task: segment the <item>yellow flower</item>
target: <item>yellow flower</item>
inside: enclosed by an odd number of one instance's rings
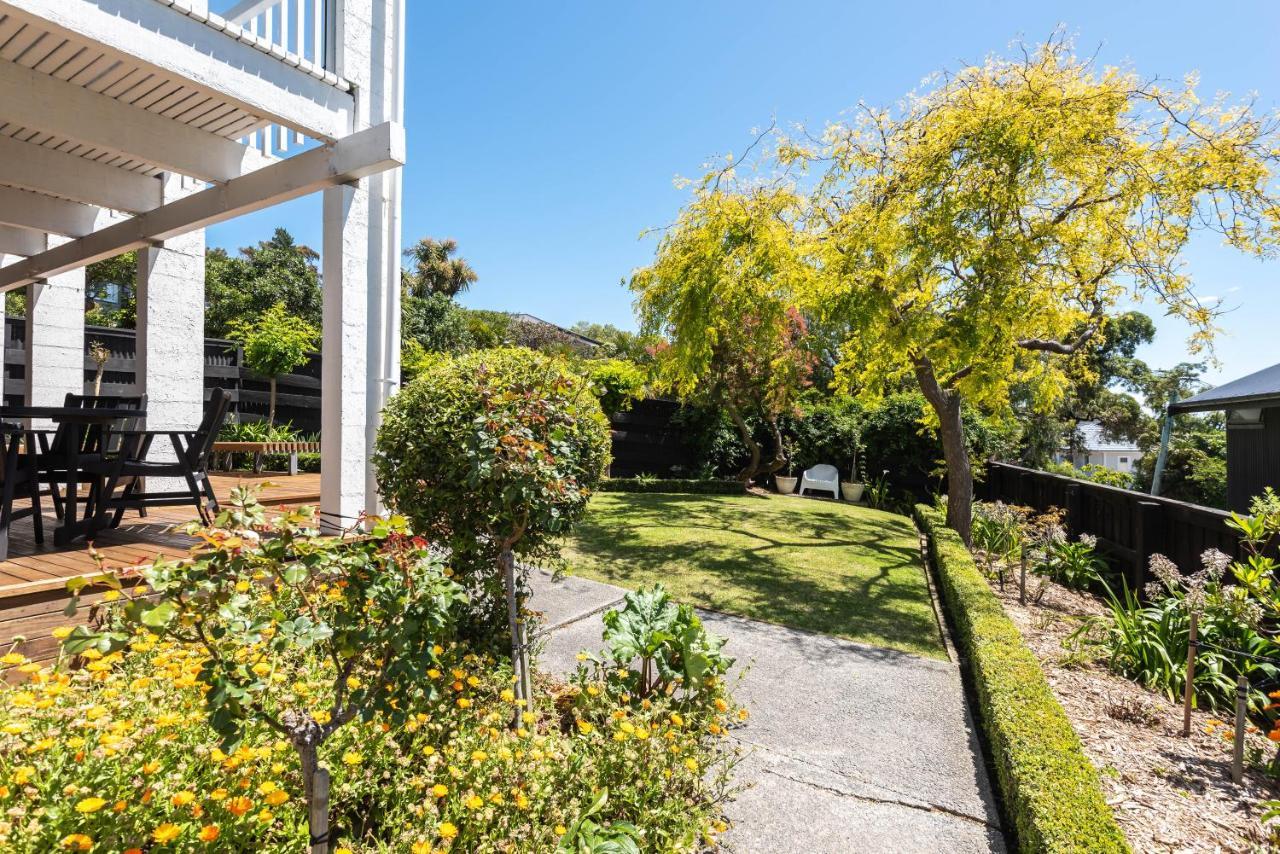
[[[465,799],[465,806],[470,809],[475,810],[481,808],[484,803],[483,799],[476,794],[472,794]]]
[[[83,799],[77,803],[75,807],[76,811],[85,814],[90,814],[96,812],[106,805],[107,801],[99,797],[89,797]]]
[[[263,824],[268,824],[274,821],[275,816],[269,809],[262,809],[256,817],[259,822]]]
[[[699,766],[696,760],[692,758],[687,758],[684,763],[685,767],[691,772],[696,774],[699,770]]]
[[[335,854],[355,854],[351,849],[344,847],[340,847],[335,850]]]
[[[55,639],[62,640],[68,637],[73,631],[72,627],[67,626],[55,627],[51,632],[51,634]]]
[[[79,833],[75,833],[65,836],[61,841],[62,847],[72,850],[79,851],[87,851],[91,850],[93,843],[92,838],[84,834]]]
[[[171,797],[171,802],[174,806],[181,807],[185,806],[196,800],[195,793],[188,791],[182,791],[175,794]]]
[[[448,787],[443,784],[435,784],[432,788],[432,794],[437,798],[442,798],[448,795]]]
[[[446,821],[438,825],[437,832],[442,839],[450,840],[454,839],[458,834],[458,828],[450,822]]]
[[[153,840],[161,845],[172,841],[182,834],[182,828],[178,825],[166,822],[158,826],[153,830],[152,835]]]
[[[564,836],[567,832],[567,828],[563,825],[557,824],[553,829],[553,833],[558,836]]]
[[[594,728],[592,724],[578,719],[577,724],[578,729],[584,734],[590,734]]]
[[[23,664],[28,660],[25,656],[16,652],[11,652],[0,657],[0,664],[15,666]]]
[[[272,781],[267,781],[260,784],[257,790],[260,795],[268,795],[277,790],[279,785]]]
[[[270,665],[264,662],[259,662],[252,667],[252,672],[256,675],[260,677],[268,675],[272,669]]]
[[[363,757],[360,753],[353,751],[348,751],[342,755],[342,762],[349,766],[357,766],[363,761]]]
[[[429,745],[425,745],[422,750],[423,755],[428,756],[432,756],[435,752],[434,746]]]
[[[462,697],[463,698],[458,698],[456,702],[458,707],[464,709],[471,707],[471,702],[468,698]]]
[[[144,774],[149,775],[155,773],[160,767],[160,763],[153,761],[148,761],[142,765],[141,769]]]
[[[673,712],[670,717],[671,722],[673,726],[679,727],[683,726],[684,722],[683,718],[677,713]]]
[[[226,798],[229,793],[226,788],[219,787],[212,791],[209,796],[211,800],[220,801]]]
[[[432,854],[433,847],[430,842],[423,840],[418,840],[411,844],[411,854]]]
[[[271,806],[279,806],[287,802],[290,798],[289,794],[282,790],[276,790],[267,795],[265,799],[266,803]]]
[[[215,824],[209,824],[201,828],[198,835],[199,840],[203,842],[212,842],[217,840],[220,834],[220,828]]]
[[[4,725],[0,730],[6,734],[13,735],[18,735],[30,729],[30,724],[19,722],[11,722]]]
[[[724,699],[720,698],[716,698],[714,702],[715,706],[718,711],[723,712],[727,711],[728,705]]]
[[[514,702],[515,698],[514,692],[510,689],[504,689],[500,694],[501,699],[506,702]]]

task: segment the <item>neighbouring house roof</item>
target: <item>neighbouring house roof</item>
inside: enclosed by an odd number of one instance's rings
[[[1106,437],[1102,425],[1097,422],[1087,421],[1077,423],[1076,432],[1080,439],[1079,447],[1086,452],[1131,452],[1138,453],[1139,449],[1135,443],[1129,440],[1114,440]]]
[[[1245,407],[1280,406],[1280,363],[1170,405],[1169,410],[1173,413],[1215,411]]]

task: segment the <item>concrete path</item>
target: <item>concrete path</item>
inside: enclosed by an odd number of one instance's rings
[[[724,840],[727,849],[744,854],[818,854],[822,852],[1004,852],[999,821],[964,699],[958,668],[954,664],[721,614],[700,612],[709,629],[730,639],[725,651],[738,659],[730,678],[741,677],[734,696],[752,712],[747,725],[733,732],[745,750],[737,781],[746,787],[726,809],[732,825]],[[578,650],[601,648],[601,612],[621,600],[625,589],[570,576],[556,583],[545,572],[533,572],[531,607],[544,613],[542,667],[564,673],[574,670]]]

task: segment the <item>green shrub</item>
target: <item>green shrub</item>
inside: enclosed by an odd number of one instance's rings
[[[585,361],[584,366],[588,378],[605,414],[611,417],[616,414],[630,409],[633,401],[643,397],[647,380],[647,373],[643,368],[626,359],[614,358],[609,359]]]
[[[521,696],[528,697],[530,678],[524,651],[523,574],[515,569],[516,555],[533,562],[557,559],[560,539],[585,511],[588,499],[608,468],[610,439],[607,421],[586,381],[566,360],[521,348],[506,348],[435,359],[387,405],[376,443],[375,461],[379,484],[389,506],[410,519],[416,532],[449,549],[452,567],[459,572],[472,598],[470,637],[496,639],[505,631],[511,636],[513,661],[520,662]]]
[[[608,478],[599,485],[599,492],[703,494],[746,494],[746,483],[736,480],[700,479],[676,479],[638,478]]]
[[[1133,489],[1135,485],[1135,479],[1133,474],[1114,470],[1095,464],[1087,464],[1079,468],[1068,462],[1052,462],[1045,465],[1045,470],[1051,473],[1125,489]]]
[[[916,509],[916,520],[928,536],[930,556],[937,568],[942,599],[956,633],[956,639],[975,687],[980,722],[988,741],[998,783],[1021,852],[1121,852],[1130,850],[1104,799],[1096,770],[1082,752],[1080,741],[1051,690],[1038,663],[1007,616],[958,535],[946,527],[942,515],[921,504]]]

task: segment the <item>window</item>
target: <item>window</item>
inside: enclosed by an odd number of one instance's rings
[[[1126,465],[1130,462],[1129,457],[1119,457],[1119,464]]]

